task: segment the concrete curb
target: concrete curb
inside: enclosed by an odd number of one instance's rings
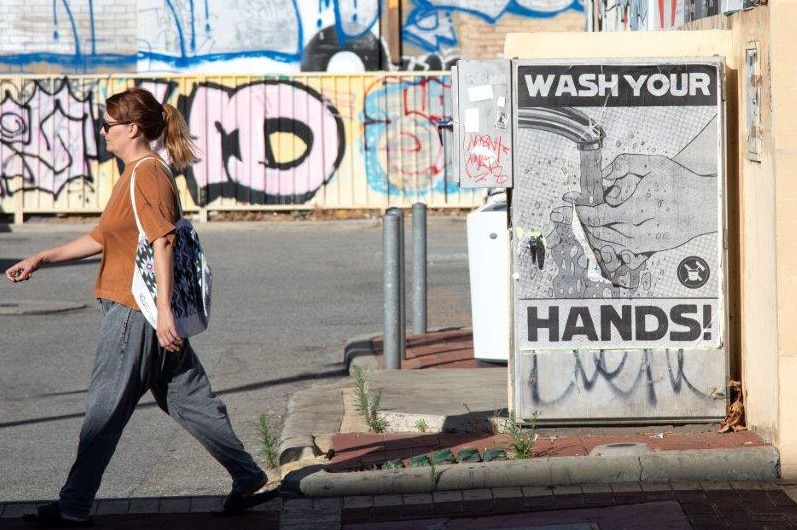
[[[321,465],[312,466],[287,475],[283,482],[283,489],[296,491],[308,497],[328,497],[399,494],[487,488],[537,486],[559,486],[601,483],[686,481],[696,482],[749,480],[774,481],[778,479],[779,456],[775,448],[769,446],[733,449],[666,451],[636,455],[588,456],[584,457],[546,457],[517,461],[507,461],[446,465],[432,467],[341,473],[326,472]]]
[[[342,392],[350,385],[346,384],[318,387],[295,393],[289,401],[286,419],[282,432],[282,437],[279,447],[279,465],[284,466],[305,461],[313,461],[328,450],[323,439],[328,438],[339,431],[344,412]]]
[[[375,354],[373,349],[372,340],[383,335],[380,333],[371,333],[356,336],[347,342],[344,348],[344,362],[347,372],[351,374],[351,366],[356,365],[366,370],[379,370],[379,357]]]

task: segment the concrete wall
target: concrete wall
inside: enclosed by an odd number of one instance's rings
[[[747,426],[778,446],[781,456],[781,472],[784,478],[797,478],[797,355],[797,304],[793,303],[797,292],[797,179],[797,69],[793,56],[796,38],[792,29],[797,12],[797,0],[773,0],[768,5],[726,16],[711,17],[687,24],[676,35],[672,32],[592,33],[577,36],[549,35],[509,35],[505,47],[505,55],[533,58],[573,57],[625,57],[656,56],[666,49],[666,56],[687,56],[724,55],[728,67],[727,128],[728,166],[729,292],[731,348],[731,377],[739,377],[743,383]],[[748,49],[758,49],[757,65],[747,64]],[[752,119],[757,105],[759,121]]]
[[[779,358],[778,381],[778,446],[781,452],[781,470],[784,477],[792,478],[797,477],[797,361],[797,308],[795,302],[797,295],[797,206],[797,110],[797,65],[794,60],[795,39],[793,22],[797,16],[797,1],[778,0],[770,6],[770,55],[772,104],[771,119],[774,186],[776,268],[777,312],[759,315],[758,326],[776,327],[778,340],[777,351]],[[760,383],[771,385],[771,374],[759,374]],[[754,366],[749,371],[758,371],[760,367]]]
[[[794,324],[797,313],[794,302],[797,291],[797,247],[795,241],[797,194],[797,135],[794,124],[797,117],[796,91],[797,67],[794,63],[793,52],[796,40],[790,20],[797,15],[797,0],[774,0],[767,5],[737,13],[725,20],[704,21],[696,28],[713,23],[729,25],[733,36],[733,52],[738,64],[738,149],[734,152],[739,174],[739,281],[741,374],[745,396],[747,425],[777,445],[781,455],[781,472],[784,478],[797,478],[797,361],[797,331]],[[745,60],[749,49],[757,50],[758,61],[754,67]],[[751,138],[757,139],[761,154],[749,153],[748,143]],[[750,123],[751,109],[759,107],[760,123]]]

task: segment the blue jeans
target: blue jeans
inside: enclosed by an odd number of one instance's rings
[[[60,494],[60,510],[65,515],[82,519],[88,517],[103,474],[113,454],[122,433],[140,399],[147,391],[151,391],[157,404],[201,443],[206,449],[233,477],[233,490],[244,493],[266,480],[266,475],[243,446],[231,427],[225,404],[213,393],[203,367],[187,340],[179,353],[169,353],[159,346],[155,332],[139,312],[125,306],[100,299],[103,318],[99,333],[99,343],[89,386],[87,410],[80,434],[76,459]]]

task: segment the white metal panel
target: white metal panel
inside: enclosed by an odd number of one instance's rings
[[[511,97],[510,62],[506,60],[458,60],[454,89],[457,93],[457,108],[454,119],[456,147],[453,155],[459,159],[454,164],[459,170],[458,180],[461,188],[512,188],[512,156]]]

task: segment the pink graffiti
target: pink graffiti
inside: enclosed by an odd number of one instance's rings
[[[472,182],[480,182],[490,181],[496,185],[506,183],[510,177],[504,170],[503,163],[510,154],[510,148],[504,142],[501,136],[493,137],[487,134],[475,133],[469,133],[466,137],[463,147],[466,154],[465,161],[465,173]]]
[[[335,173],[344,140],[341,135],[337,114],[330,104],[307,88],[290,82],[261,82],[232,89],[211,85],[198,85],[191,99],[190,128],[197,134],[196,143],[205,149],[204,160],[194,167],[194,176],[200,187],[223,182],[235,182],[269,195],[280,196],[299,195],[316,191]],[[269,124],[295,124],[301,134],[294,133],[287,153],[271,143],[280,141],[273,131],[267,130]],[[276,161],[269,158],[268,153],[280,150],[280,156],[290,156],[289,160]]]

